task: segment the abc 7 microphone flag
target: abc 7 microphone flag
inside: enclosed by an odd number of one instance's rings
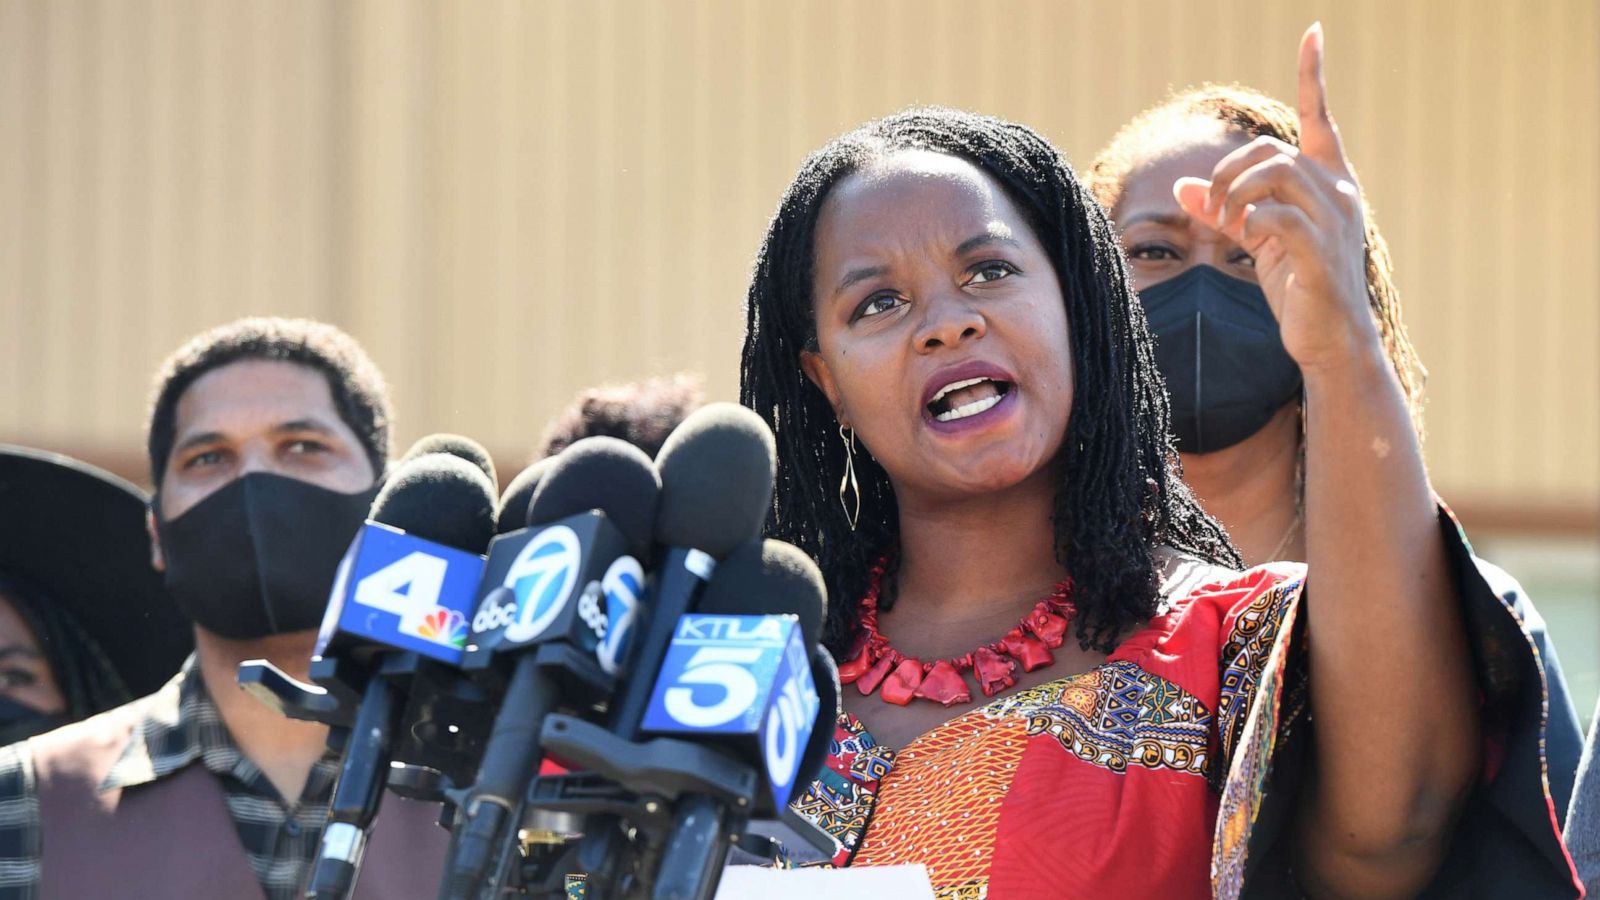
[[[627,552],[619,536],[596,517],[579,517],[537,530],[526,543],[502,542],[493,547],[483,573],[484,593],[471,622],[471,655],[488,654],[503,646],[523,645],[548,633],[574,634],[578,648],[592,652],[606,674],[616,675],[637,610],[645,574],[639,561]],[[587,562],[613,557],[600,578],[580,586]],[[575,618],[581,626],[570,629],[558,627],[561,622]]]

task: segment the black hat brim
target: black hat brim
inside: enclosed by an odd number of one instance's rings
[[[0,571],[25,578],[68,612],[99,646],[136,697],[153,692],[176,673],[193,648],[193,629],[166,594],[163,577],[151,567],[150,544],[145,522],[148,499],[146,493],[119,477],[64,455],[0,444]]]

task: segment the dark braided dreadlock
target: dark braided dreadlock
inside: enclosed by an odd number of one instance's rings
[[[100,646],[65,608],[34,582],[15,574],[0,573],[0,598],[6,599],[34,633],[65,702],[64,721],[77,721],[126,703],[134,698],[120,674]]]
[[[827,578],[830,595],[825,641],[836,655],[847,653],[858,626],[857,606],[874,559],[897,542],[898,512],[889,476],[869,454],[858,454],[855,465],[863,503],[857,531],[840,514],[835,488],[846,459],[834,414],[823,393],[806,381],[799,363],[801,351],[815,346],[816,332],[812,298],[814,234],[820,209],[833,185],[876,160],[900,150],[929,150],[965,159],[994,179],[1024,213],[1051,260],[1066,300],[1075,382],[1069,425],[1060,453],[1063,475],[1053,514],[1056,556],[1073,577],[1079,644],[1106,650],[1133,624],[1154,614],[1158,604],[1154,548],[1164,544],[1216,563],[1239,566],[1239,558],[1221,527],[1202,510],[1181,479],[1169,429],[1169,406],[1141,306],[1131,287],[1116,236],[1103,213],[1056,149],[1031,129],[1015,123],[942,108],[918,108],[872,122],[836,139],[807,159],[782,200],[760,251],[748,296],[747,331],[742,353],[741,401],[769,421],[778,443],[777,478],[768,532],[811,553]]]

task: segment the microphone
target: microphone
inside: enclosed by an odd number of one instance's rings
[[[487,477],[491,486],[498,486],[496,470],[491,455],[481,444],[464,436],[447,433],[435,433],[424,437],[415,442],[395,465],[396,469],[416,458],[431,453],[440,453],[460,458],[478,467]]]
[[[621,683],[608,708],[607,730],[624,741],[636,741],[650,699],[653,675],[660,670],[679,617],[692,610],[718,559],[759,534],[771,502],[776,467],[774,438],[764,421],[752,411],[733,403],[712,403],[690,414],[666,439],[655,461],[663,485],[654,536],[663,549],[647,590],[646,616],[633,626],[640,634],[624,667],[634,675]],[[617,880],[625,838],[614,815],[588,815],[578,853],[579,864],[602,893]]]
[[[494,488],[485,473],[473,463],[442,453],[423,453],[398,466],[374,502],[370,519],[357,534],[338,571],[311,667],[312,679],[329,690],[362,697],[345,739],[347,743],[307,896],[319,899],[349,897],[390,767],[392,746],[409,693],[409,682],[426,668],[422,658],[458,665],[484,560],[476,553],[487,544],[493,528]]]
[[[496,877],[511,857],[525,793],[540,760],[540,728],[559,698],[581,708],[608,696],[615,683],[604,664],[608,655],[614,662],[627,639],[628,620],[610,617],[611,597],[643,582],[643,569],[637,557],[648,551],[660,490],[659,476],[641,450],[614,438],[598,437],[577,441],[556,458],[535,489],[526,514],[530,527],[498,535],[491,543],[478,605],[472,621],[471,648],[462,662],[466,669],[509,669],[508,683],[474,782],[465,795],[443,897],[472,897],[487,874]]]
[[[493,534],[494,488],[479,468],[455,456],[424,453],[397,467],[374,501],[369,519],[357,533],[339,568],[313,655],[327,660],[337,654],[365,662],[374,651],[401,648],[459,666],[485,562],[479,554]]]
[[[708,736],[734,750],[737,756],[759,763],[767,782],[766,800],[755,812],[772,813],[786,806],[800,773],[800,760],[815,724],[820,701],[812,673],[811,652],[825,612],[825,592],[817,567],[796,548],[778,541],[752,541],[728,556],[707,588],[695,612],[681,617],[655,684],[643,728],[653,734]]]
[[[644,624],[632,670],[642,673],[658,673],[680,616],[694,608],[695,601],[719,560],[759,534],[770,506],[776,469],[774,438],[764,421],[752,411],[732,403],[712,403],[690,414],[666,440],[656,461],[662,484],[660,510],[655,525],[656,540],[665,548],[650,591],[650,620]],[[651,695],[649,678],[636,678],[624,683],[613,704],[609,722],[614,733],[626,740],[636,740]]]
[[[706,794],[687,794],[674,807],[674,828],[665,847],[652,896],[660,900],[710,897],[719,879],[732,832],[739,830],[750,813],[775,817],[783,811],[796,788],[815,774],[817,735],[824,711],[813,663],[815,641],[824,614],[826,593],[817,567],[795,547],[776,541],[752,541],[723,560],[694,613],[680,617],[642,727],[651,734],[694,736],[726,748],[760,772],[765,787],[752,810],[738,812],[739,822],[730,828],[726,804]]]
[[[743,616],[795,615],[808,663],[793,660],[795,670],[808,669],[816,700],[795,706],[782,701],[767,706],[768,713],[782,713],[782,722],[766,722],[764,734],[773,736],[779,743],[762,742],[773,809],[758,808],[758,812],[782,812],[798,789],[814,780],[825,760],[837,715],[839,689],[836,663],[819,642],[827,607],[827,589],[819,569],[803,551],[780,540],[751,541],[730,555],[702,597],[697,611],[701,614]],[[814,706],[808,721],[799,713]],[[793,767],[787,762],[800,754]]]
[[[807,647],[818,645],[827,610],[826,586],[820,571],[810,557],[793,545],[776,539],[748,540],[730,553],[700,600],[697,613],[726,615],[795,615]]]
[[[496,512],[496,533],[503,534],[525,527],[527,523],[527,511],[534,493],[542,479],[553,463],[554,457],[541,460],[530,465],[512,479],[505,489]]]

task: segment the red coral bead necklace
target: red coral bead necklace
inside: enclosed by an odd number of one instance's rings
[[[963,673],[970,671],[985,696],[991,697],[1016,684],[1015,669],[1019,663],[1026,673],[1054,662],[1052,651],[1062,645],[1077,608],[1068,598],[1071,580],[1064,580],[999,640],[979,647],[962,656],[925,662],[897,651],[878,627],[879,601],[882,579],[890,558],[885,555],[872,568],[867,590],[860,603],[860,632],[851,658],[839,666],[840,683],[854,683],[863,696],[877,691],[883,701],[903,706],[916,697],[948,706],[971,701],[972,696]]]

